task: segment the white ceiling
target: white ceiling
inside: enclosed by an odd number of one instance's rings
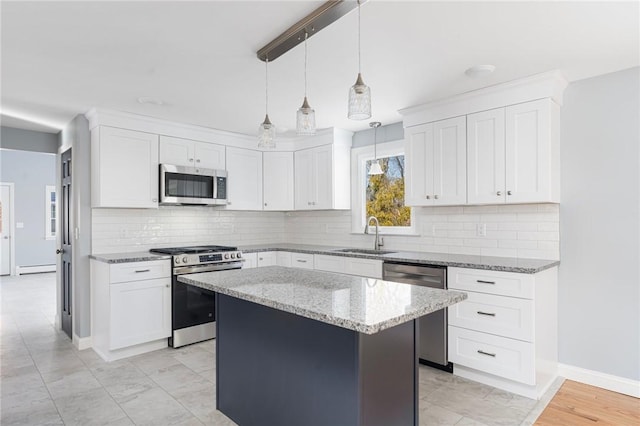
[[[2,2],[1,93],[4,125],[42,130],[60,126],[93,107],[103,107],[253,135],[264,116],[264,64],[254,56],[257,50],[323,2],[317,1],[101,2]],[[400,121],[399,109],[479,88],[554,69],[562,70],[570,82],[639,65],[639,2],[621,2],[409,2],[370,0],[362,6],[362,71],[365,82],[372,88],[373,120],[389,123]],[[308,94],[320,128],[335,126],[356,131],[369,127],[367,122],[346,119],[347,89],[354,83],[357,72],[357,13],[351,13],[309,39]],[[303,49],[302,44],[269,64],[270,117],[283,135],[293,134],[295,114],[303,99]],[[494,64],[497,68],[492,76],[472,80],[464,75],[465,68],[478,64]],[[136,101],[141,95],[162,99],[165,105],[141,105]]]

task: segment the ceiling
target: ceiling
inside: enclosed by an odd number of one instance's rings
[[[322,3],[318,1],[98,2],[2,2],[1,26],[1,96],[3,125],[55,132],[76,115],[97,106],[253,135],[264,116],[264,63],[256,59],[256,51]],[[365,82],[372,88],[373,119],[386,124],[402,120],[397,110],[459,93],[555,69],[561,69],[570,82],[639,65],[639,2],[619,2],[447,2],[370,0],[362,6],[362,71]],[[339,127],[355,131],[368,128],[368,121],[353,121],[346,118],[347,94],[357,75],[357,14],[353,12],[308,39],[308,98],[316,112],[318,127]],[[294,135],[295,113],[303,99],[303,48],[302,44],[269,64],[269,114],[282,136]],[[466,68],[478,64],[494,64],[497,70],[488,77],[472,79],[463,74]],[[162,100],[164,105],[138,104],[138,97],[150,97]]]

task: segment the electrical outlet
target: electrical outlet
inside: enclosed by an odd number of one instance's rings
[[[481,236],[482,237],[486,236],[486,224],[482,223],[483,224],[477,224],[476,232],[477,236]]]

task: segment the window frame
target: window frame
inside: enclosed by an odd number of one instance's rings
[[[51,206],[57,204],[57,193],[55,185],[46,185],[45,188],[45,240],[56,240],[58,216],[59,214],[56,206],[56,217],[54,218],[51,217]],[[51,231],[51,219],[55,220],[55,228],[53,234]],[[51,202],[51,196],[52,192],[56,194],[56,201]]]
[[[352,148],[351,159],[351,229],[352,233],[361,234],[364,232],[366,217],[365,219],[366,187],[366,162],[374,159],[374,145],[368,145],[362,147]],[[405,156],[405,166],[406,164],[406,157],[404,139],[381,143],[377,143],[376,149],[378,158],[388,157],[400,155]],[[379,232],[382,235],[415,235],[416,224],[415,223],[415,212],[413,207],[411,207],[411,226],[406,227],[394,226],[379,226]],[[405,185],[406,183],[406,168],[405,170]]]

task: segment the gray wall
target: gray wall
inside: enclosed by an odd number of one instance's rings
[[[31,130],[26,130],[2,126],[0,129],[0,147],[7,149],[49,153],[53,154],[57,153],[58,145],[58,134],[39,132]]]
[[[640,118],[640,67],[574,82],[566,89],[562,117],[561,158],[562,162],[560,219],[561,231],[561,261],[559,281],[559,356],[562,363],[636,380],[640,380],[640,209]]]
[[[55,250],[56,246],[55,240],[45,240],[45,197],[46,185],[56,185],[56,157],[52,154],[1,149],[0,154],[0,182],[13,182],[15,186],[15,223],[22,222],[24,227],[15,229],[15,252],[16,266],[30,266],[55,264],[56,260]]]
[[[90,165],[90,134],[88,122],[83,115],[78,115],[63,129],[60,135],[60,154],[72,147],[72,192],[71,225],[72,229],[77,229],[77,236],[72,243],[72,260],[74,267],[73,276],[74,280],[73,291],[74,308],[73,315],[73,333],[81,338],[91,336],[90,299],[90,265],[89,256],[91,252],[91,220]]]

